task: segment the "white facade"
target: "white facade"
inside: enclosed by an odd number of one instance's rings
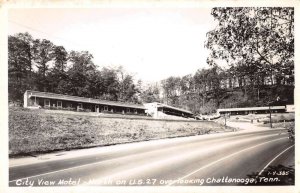
[[[171,106],[156,102],[152,102],[154,103],[148,103],[144,104],[144,106],[146,109],[146,113],[154,118],[163,118],[170,117],[168,118],[175,117],[179,117],[183,118],[192,117],[193,115],[193,113],[189,111],[175,107]]]
[[[286,112],[295,112],[295,106],[293,105],[286,105]]]
[[[28,100],[27,102],[28,98],[27,91],[26,91],[23,96],[24,96],[24,100],[23,107],[26,108],[28,107]]]
[[[144,104],[144,105],[146,109],[145,111],[147,115],[149,115],[153,117],[154,118],[158,118],[158,103],[156,102],[152,103],[148,103]]]

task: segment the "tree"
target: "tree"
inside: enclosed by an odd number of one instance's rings
[[[23,33],[19,33],[14,36],[26,44],[26,46],[22,48],[24,49],[24,54],[26,54],[27,62],[25,63],[25,67],[28,72],[29,72],[28,75],[29,79],[31,77],[33,69],[33,61],[32,63],[33,57],[32,58],[33,52],[33,41],[34,41],[32,36],[27,32]]]
[[[54,65],[49,74],[50,83],[51,87],[51,92],[59,93],[64,94],[62,93],[66,93],[65,87],[63,85],[67,83],[67,79],[68,79],[66,72],[66,66],[68,58],[68,54],[64,47],[62,46],[54,46],[53,51],[53,53]]]
[[[155,84],[148,84],[142,89],[141,96],[142,102],[144,103],[161,102],[161,99],[159,94],[160,92],[159,85],[154,83]]]
[[[122,66],[119,66],[117,70],[116,68],[116,71],[118,75],[119,89],[119,93],[118,100],[126,102],[132,102],[137,103],[138,101],[137,95],[138,91],[138,89],[134,82],[133,76],[126,72]]]
[[[205,46],[212,51],[207,62],[212,65],[217,61],[215,60],[224,59],[232,66],[241,66],[248,65],[248,69],[255,68],[261,73],[265,73],[271,78],[271,84],[274,84],[274,77],[278,77],[280,83],[287,76],[293,76],[294,46],[294,9],[289,7],[251,8],[241,8],[213,8],[211,13],[218,23],[217,27],[213,30],[207,33],[207,39]],[[248,76],[254,73],[250,71],[245,71],[247,76]],[[234,72],[239,74],[239,71]]]
[[[34,87],[32,79],[33,72],[32,71],[32,43],[33,39],[28,33],[20,34],[13,35],[8,37],[8,86],[9,96],[10,100],[15,100],[13,101],[21,100],[23,94],[25,90],[30,89]]]
[[[194,112],[198,111],[200,107],[199,106],[200,104],[199,99],[195,91],[195,83],[193,75],[189,74],[184,76],[180,79],[180,91],[179,102],[179,106],[183,108],[188,109]]]
[[[120,91],[122,91],[120,99],[123,101],[132,102],[136,101],[136,97],[135,94],[137,93],[137,89],[133,81],[133,77],[132,76],[127,74],[123,80],[120,83],[122,90]]]
[[[170,105],[180,106],[179,105],[179,97],[181,92],[180,88],[180,84],[181,78],[179,77],[174,77],[172,76],[166,79],[161,81],[162,87],[164,92],[165,102],[166,103]]]
[[[180,89],[182,93],[182,94],[186,94],[187,95],[191,93],[189,92],[193,92],[194,88],[194,83],[193,76],[190,74],[183,76],[180,81]]]
[[[96,67],[92,61],[93,57],[88,51],[83,51],[79,52],[75,51],[71,51],[68,59],[71,65],[71,66],[67,73],[69,78],[69,82],[68,84],[70,87],[69,91],[71,95],[73,95],[85,97],[92,97],[91,86],[92,86],[91,82],[92,80],[95,76],[96,71]]]
[[[54,46],[53,53],[54,63],[54,67],[53,69],[62,73],[64,73],[66,69],[66,65],[68,57],[68,53],[67,52],[63,46]]]
[[[208,86],[207,79],[208,70],[206,69],[201,69],[196,72],[193,78],[194,78],[195,86],[195,93],[197,94],[197,98],[202,101],[198,101],[201,105],[202,103],[201,107],[203,107],[206,101],[207,97]]]
[[[45,91],[49,91],[50,89],[50,83],[47,76],[49,72],[49,64],[53,59],[53,50],[54,46],[53,43],[48,40],[45,39],[41,40],[38,39],[33,41],[33,54],[34,52],[33,58],[37,68],[38,68],[37,76],[36,80],[36,84],[38,88],[38,90]]]
[[[118,77],[117,70],[112,69],[108,68],[104,68],[100,71],[101,75],[101,83],[102,81],[101,90],[101,97],[102,99],[111,100],[118,100],[119,92],[119,82]]]

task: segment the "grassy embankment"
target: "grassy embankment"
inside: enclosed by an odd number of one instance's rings
[[[222,132],[231,131],[230,127],[226,130],[223,126],[216,123],[207,121],[161,121],[157,120],[116,118],[102,117],[98,117],[73,113],[72,114],[51,112],[43,110],[29,110],[17,108],[10,108],[9,113],[9,150],[10,156],[31,154],[36,153],[48,152],[56,150],[64,150],[117,144],[157,139],[206,134],[216,132]]]
[[[249,114],[247,115],[240,115],[232,116],[229,118],[227,118],[228,121],[235,122],[249,122],[254,121],[252,122],[262,127],[268,127],[270,126],[270,115],[268,114]],[[272,127],[275,128],[285,128],[287,129],[296,127],[295,126],[295,114],[293,113],[274,113],[271,115],[272,117]],[[222,118],[218,121],[220,122],[224,121]]]
[[[243,121],[249,122],[252,120],[255,122],[259,122],[263,124],[269,124],[270,122],[270,115],[268,114],[247,114],[249,115],[237,116],[233,116],[232,115],[231,120],[244,122]],[[294,122],[295,118],[295,114],[293,113],[273,113],[272,115],[271,113],[272,119],[272,123],[277,123],[290,122]]]

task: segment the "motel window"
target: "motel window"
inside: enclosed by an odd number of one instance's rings
[[[62,108],[62,101],[57,101],[57,106],[58,108]]]
[[[108,106],[104,106],[104,111],[108,111]]]
[[[45,99],[44,104],[45,107],[50,107],[50,100],[49,99]]]
[[[127,112],[130,113],[130,108],[127,108]]]

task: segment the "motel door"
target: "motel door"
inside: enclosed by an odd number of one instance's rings
[[[95,105],[95,112],[99,113],[99,105]]]

